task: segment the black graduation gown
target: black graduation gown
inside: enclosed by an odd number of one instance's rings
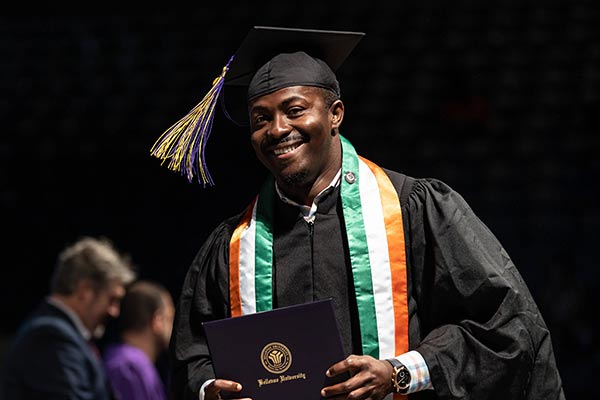
[[[561,380],[556,366],[549,332],[529,291],[508,255],[496,238],[477,217],[459,194],[438,180],[407,178],[403,175],[386,170],[401,198],[407,255],[409,310],[409,347],[421,353],[428,366],[435,391],[423,391],[410,396],[416,399],[564,399]],[[338,189],[334,189],[319,205],[314,225],[307,225],[298,209],[277,200],[274,221],[274,308],[332,297],[346,353],[361,354],[360,334],[351,272]],[[225,221],[213,231],[200,250],[187,274],[178,303],[171,345],[172,384],[176,399],[196,399],[201,384],[214,376],[201,322],[230,316],[228,278],[229,242],[240,215]]]

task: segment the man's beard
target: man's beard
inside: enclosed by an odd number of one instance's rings
[[[98,324],[94,331],[92,333],[92,337],[96,339],[98,339],[102,338],[105,332],[106,328],[105,324],[103,323],[99,324]]]
[[[295,173],[287,174],[281,177],[286,186],[291,187],[302,187],[306,182],[306,180],[308,175],[306,171],[300,171]]]

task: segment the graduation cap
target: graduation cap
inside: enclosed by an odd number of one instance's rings
[[[199,104],[162,134],[151,148],[151,154],[164,162],[169,159],[168,168],[174,171],[178,171],[191,182],[195,176],[204,187],[215,184],[207,170],[204,152],[212,127],[215,107],[225,85],[248,86],[247,97],[248,101],[283,88],[293,86],[316,86],[331,90],[340,96],[340,88],[334,73],[342,64],[365,34],[360,32],[317,30],[255,26],[249,32],[238,49],[223,68],[221,74],[214,80],[211,88]],[[225,114],[230,118],[223,106]]]

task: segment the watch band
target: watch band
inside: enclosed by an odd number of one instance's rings
[[[391,359],[386,359],[391,365],[393,368],[392,378],[391,379],[393,392],[401,394],[406,394],[410,386],[411,378],[410,372],[407,367],[398,360],[394,358],[389,358]]]

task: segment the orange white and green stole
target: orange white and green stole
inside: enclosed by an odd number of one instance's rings
[[[352,145],[341,136],[343,155],[342,161],[341,198],[358,309],[363,354],[379,359],[394,357],[408,351],[408,326],[407,279],[403,221],[398,195],[387,175],[379,166],[357,155]],[[230,304],[233,317],[272,309],[273,215],[273,203],[275,196],[274,179],[270,177],[245,213],[230,240]]]

